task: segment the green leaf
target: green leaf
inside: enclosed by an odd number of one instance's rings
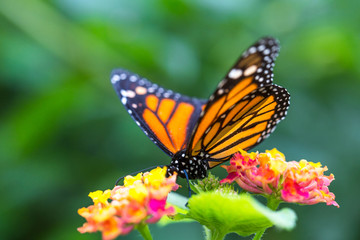
[[[184,210],[188,210],[188,207],[186,207],[187,201],[188,203],[188,198],[185,197],[179,194],[174,192],[170,192],[169,196],[168,194],[167,202],[172,205],[178,207],[180,209]]]
[[[216,192],[204,192],[194,196],[189,199],[189,207],[190,209],[187,216],[197,221],[212,231],[220,233],[224,235],[228,233],[233,232],[243,236],[247,236],[274,225],[278,227],[278,228],[290,230],[295,226],[296,216],[294,212],[290,209],[283,209],[279,211],[273,211],[259,203],[259,202],[247,194],[228,194]]]
[[[145,240],[151,240],[153,239],[148,226],[147,224],[143,225],[140,225],[136,228],[140,233]]]

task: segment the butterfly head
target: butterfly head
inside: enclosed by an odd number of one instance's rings
[[[180,177],[185,178],[186,178],[186,174],[187,175],[189,179],[202,179],[206,177],[207,175],[207,170],[209,167],[207,160],[199,157],[191,157],[186,154],[185,150],[176,153],[173,157],[169,166],[168,165],[167,175],[171,175],[175,172],[177,172]]]

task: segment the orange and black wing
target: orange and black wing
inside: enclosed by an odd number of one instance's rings
[[[189,140],[192,131],[198,119],[202,109],[206,101],[194,98],[191,98],[161,87],[148,81],[148,80],[126,70],[118,69],[112,72],[111,77],[111,81],[117,93],[128,112],[135,121],[149,138],[166,153],[171,157],[177,152],[185,148]]]
[[[204,157],[209,160],[209,165],[211,168],[229,159],[233,154],[241,149],[247,150],[257,145],[273,131],[277,123],[285,117],[289,104],[289,100],[290,96],[285,89],[272,83],[274,61],[278,54],[279,48],[277,41],[272,38],[263,38],[250,47],[242,56],[230,70],[223,80],[219,84],[217,88],[210,98],[195,127],[187,149],[187,155]]]

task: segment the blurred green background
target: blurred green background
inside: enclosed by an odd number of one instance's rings
[[[111,86],[109,76],[113,68],[122,67],[138,73],[159,84],[187,95],[207,98],[232,64],[245,49],[262,36],[270,35],[280,39],[282,48],[275,67],[275,83],[286,87],[291,94],[291,105],[287,116],[270,138],[256,148],[261,151],[275,147],[284,152],[288,160],[298,160],[302,158],[327,165],[336,178],[329,189],[335,193],[340,209],[322,204],[311,206],[287,205],[298,213],[298,226],[291,232],[270,229],[265,236],[266,240],[277,239],[360,239],[359,171],[360,165],[358,149],[360,145],[360,27],[359,2],[355,0],[336,1],[332,0],[280,0],[276,1],[254,0],[139,0],[135,1],[101,0],[1,0],[0,5],[0,92],[1,99],[0,154],[0,239],[100,239],[100,234],[80,234],[76,230],[84,221],[77,213],[77,209],[91,203],[86,194],[94,190],[111,188],[118,177],[149,166],[169,163],[170,159],[145,136],[128,115]],[[165,227],[150,226],[155,239],[202,239],[202,228],[198,223],[169,225]],[[121,239],[142,239],[135,232]],[[219,168],[212,172],[222,175],[224,171]],[[242,239],[234,235],[229,235],[226,239]]]

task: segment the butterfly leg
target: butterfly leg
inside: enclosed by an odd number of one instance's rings
[[[191,197],[192,191],[190,187],[190,184],[188,175],[186,171],[187,170],[182,170],[186,178],[187,183],[189,192],[189,199]],[[187,207],[187,202],[186,205]]]

